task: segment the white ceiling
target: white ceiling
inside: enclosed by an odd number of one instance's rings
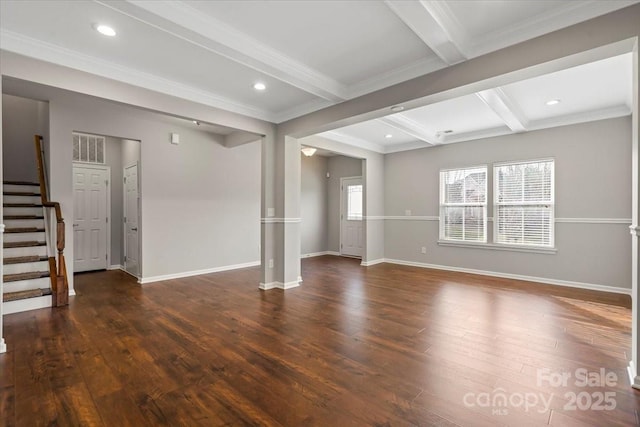
[[[386,153],[515,133],[609,118],[631,115],[632,73],[632,53],[618,56],[514,83],[504,86],[410,110],[320,134],[326,138],[382,153]],[[557,105],[547,105],[547,100],[561,100]]]
[[[216,1],[74,0],[25,1],[1,0],[0,5],[0,48],[209,105],[277,123],[483,54],[633,4],[638,0],[612,1],[387,1]],[[108,39],[92,30],[95,23],[105,23],[114,27],[119,35]],[[260,94],[251,86],[258,80],[266,83],[268,89]]]

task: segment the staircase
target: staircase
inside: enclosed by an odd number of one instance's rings
[[[3,237],[2,311],[0,313],[7,314],[47,307],[59,307],[68,305],[68,284],[64,253],[65,245],[65,225],[60,204],[49,200],[47,189],[42,136],[36,134],[34,138],[39,182],[3,181],[3,223],[5,227]]]
[[[52,305],[51,296],[52,292],[44,222],[44,213],[41,200],[39,183],[4,181],[3,186],[3,221],[5,228],[3,251],[3,277],[4,287],[3,291],[4,314],[8,314],[21,311],[27,306],[31,309],[43,307],[48,307]]]

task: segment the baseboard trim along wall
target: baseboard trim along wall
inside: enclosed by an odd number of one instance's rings
[[[124,270],[124,267],[122,265],[118,264],[119,265],[111,265],[107,267],[107,270]]]
[[[284,290],[294,288],[300,286],[300,282],[296,281],[284,283],[280,282],[275,281],[277,282],[264,283],[260,283],[259,285],[259,289],[264,290],[278,289],[282,289]]]
[[[301,258],[307,258],[321,256],[329,255],[336,256],[340,256],[340,252],[330,251],[325,251],[321,252],[317,252],[305,254],[301,254]]]
[[[384,259],[382,262],[393,264],[450,271],[475,274],[486,276],[511,279],[527,281],[553,285],[567,287],[615,293],[627,295],[631,295],[631,289],[625,288],[579,282],[570,281],[555,279],[514,274],[489,271],[465,268],[424,263],[391,259]]]
[[[172,274],[155,276],[147,277],[143,277],[139,279],[139,284],[147,284],[149,283],[167,280],[176,279],[194,276],[219,272],[238,269],[257,266],[262,263],[259,261],[253,261],[253,262],[231,265],[218,267],[207,269],[184,272]]]
[[[381,258],[382,259],[378,259],[369,261],[362,261],[360,265],[363,266],[367,267],[386,262],[385,259]]]

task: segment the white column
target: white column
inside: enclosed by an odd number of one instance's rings
[[[640,277],[640,195],[640,131],[639,127],[640,115],[639,107],[640,87],[638,80],[640,64],[638,50],[638,40],[636,39],[633,55],[633,94],[632,117],[632,224],[630,228],[632,239],[632,358],[628,369],[632,387],[640,389],[640,377],[637,370],[640,360],[640,344],[639,340],[640,328],[640,315],[639,311],[640,293],[639,281]]]
[[[277,134],[273,140],[268,137],[263,138],[262,157],[262,207],[261,230],[261,259],[262,263],[260,289],[266,290],[275,288],[286,289],[298,286],[301,280],[300,273],[300,176],[301,160],[300,145],[297,139]]]

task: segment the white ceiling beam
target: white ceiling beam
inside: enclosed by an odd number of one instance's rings
[[[331,130],[333,131],[328,131],[318,134],[318,135],[326,138],[332,140],[349,145],[360,148],[379,153],[385,153],[385,149],[382,145],[372,142],[350,135],[339,130]]]
[[[402,114],[396,114],[377,119],[376,120],[401,131],[419,140],[431,145],[435,145],[439,143],[439,139],[435,132],[433,132],[420,124],[408,118]]]
[[[439,19],[437,8],[429,2],[423,0],[419,1],[402,1],[386,0],[385,3],[419,38],[447,64],[452,65],[466,60],[467,58],[461,48],[462,40],[454,40],[453,32],[446,27],[444,19]]]
[[[203,13],[181,1],[151,1],[129,0],[122,2],[100,1],[96,2],[212,52],[220,55],[314,95],[333,102],[339,102],[347,99],[347,88],[339,82],[265,44],[258,40],[213,17]]]
[[[495,88],[491,89],[485,90],[476,93],[477,96],[502,119],[506,126],[507,126],[514,132],[523,132],[527,131],[529,122],[527,118],[525,117],[517,103],[512,99],[500,88]]]

